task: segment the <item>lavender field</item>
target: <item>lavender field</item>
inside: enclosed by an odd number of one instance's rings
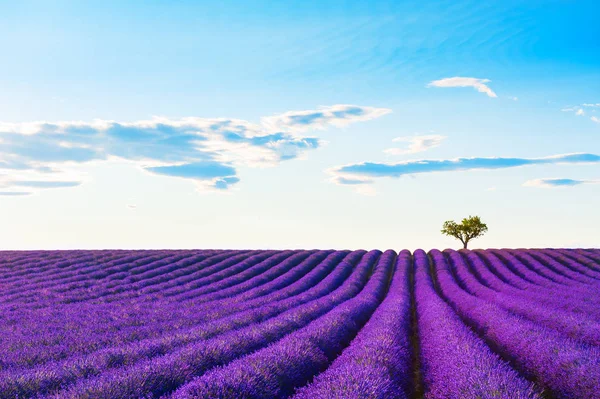
[[[293,251],[168,250],[162,251],[5,251],[0,254],[0,398],[78,398],[101,399],[138,398],[370,398],[600,398],[600,249],[492,250],[370,251],[299,250]]]

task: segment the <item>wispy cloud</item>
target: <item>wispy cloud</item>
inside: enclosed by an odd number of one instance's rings
[[[341,176],[334,176],[334,182],[341,185],[361,185],[370,184],[374,182],[375,181],[371,179],[359,178],[348,178]]]
[[[75,187],[81,185],[82,182],[78,181],[26,181],[12,180],[14,181],[7,181],[10,186],[24,187],[31,188],[58,188]]]
[[[408,146],[405,148],[389,148],[383,151],[391,155],[401,155],[412,154],[422,152],[438,146],[446,139],[446,136],[438,135],[422,135],[424,136],[401,137],[397,137],[391,141],[398,142],[409,142]]]
[[[76,187],[82,183],[81,181],[55,180],[31,180],[27,178],[29,176],[28,171],[16,171],[18,172],[0,176],[0,191],[2,196],[21,196],[33,194],[36,191],[47,189],[58,188]],[[24,180],[19,179],[21,178],[25,178]]]
[[[500,157],[478,158],[461,158],[446,160],[414,160],[395,163],[388,163],[366,162],[336,167],[328,171],[332,176],[332,181],[338,184],[345,184],[344,181],[350,181],[361,180],[366,184],[373,182],[376,178],[398,178],[405,175],[411,175],[429,173],[442,172],[501,169],[525,166],[552,164],[567,164],[600,163],[600,155],[580,153],[549,156],[541,158],[506,158]]]
[[[548,188],[552,188],[571,187],[586,184],[600,184],[600,180],[580,180],[564,178],[547,178],[543,179],[536,179],[530,180],[524,183],[523,186],[535,187]]]
[[[268,128],[273,130],[294,131],[304,131],[318,129],[324,129],[329,126],[344,127],[352,123],[367,121],[373,119],[378,118],[391,112],[391,109],[341,104],[339,105],[321,107],[317,110],[297,111],[291,111],[278,115],[267,117],[261,119],[262,124]]]
[[[237,170],[232,166],[212,161],[202,161],[200,162],[190,163],[179,165],[150,167],[145,169],[153,173],[175,177],[191,179],[199,181],[201,185],[207,188],[213,188],[219,190],[225,190],[235,183],[239,182],[239,178],[235,176]]]
[[[32,192],[24,191],[0,191],[0,196],[27,196],[33,194]]]
[[[566,107],[561,109],[561,111],[566,112],[573,112],[577,116],[584,116],[589,113],[593,114],[597,112],[596,108],[600,108],[600,103],[584,103],[578,106],[572,106]],[[596,123],[600,123],[600,118],[594,115],[590,116],[590,120]],[[588,108],[585,111],[584,108]]]
[[[482,93],[484,93],[490,97],[495,98],[497,97],[496,93],[488,86],[485,84],[491,82],[489,79],[482,79],[470,77],[452,77],[433,81],[428,84],[427,87],[449,88],[462,87],[471,87]]]
[[[135,122],[121,122],[106,120],[59,122],[0,123],[0,175],[4,173],[12,176],[11,182],[5,182],[4,187],[27,187],[33,190],[76,186],[83,182],[78,174],[78,165],[94,161],[126,160],[151,173],[195,180],[200,190],[226,190],[239,181],[237,170],[241,167],[273,167],[284,161],[303,157],[306,152],[320,147],[323,143],[319,138],[301,135],[300,131],[338,127],[379,117],[392,111],[388,109],[347,105],[335,105],[317,110],[292,111],[262,119],[258,124],[244,120],[217,118],[195,118],[171,119],[159,117]]]

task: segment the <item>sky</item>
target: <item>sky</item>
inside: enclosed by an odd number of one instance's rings
[[[600,4],[595,1],[307,1],[0,1],[0,249],[145,248],[274,248],[423,249],[456,247],[461,243],[439,233],[444,221],[478,214],[489,227],[488,233],[470,244],[474,247],[598,247],[600,243],[600,29]]]

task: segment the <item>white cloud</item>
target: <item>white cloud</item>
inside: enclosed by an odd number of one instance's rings
[[[372,179],[366,178],[356,177],[348,178],[341,176],[333,176],[330,181],[336,184],[341,185],[366,185],[370,184],[374,182]]]
[[[340,104],[309,111],[292,111],[262,119],[259,124],[237,119],[188,117],[180,119],[172,119],[161,117],[132,122],[120,122],[109,120],[54,122],[0,123],[0,178],[3,172],[13,176],[11,182],[0,179],[0,184],[7,188],[27,186],[33,190],[74,186],[83,182],[76,172],[81,164],[95,162],[126,161],[152,173],[194,180],[200,190],[224,191],[230,188],[240,180],[237,174],[238,167],[273,167],[284,161],[303,157],[306,152],[320,147],[324,143],[319,138],[299,135],[298,131],[321,129],[331,126],[346,126],[351,123],[373,119],[389,113],[389,109]]]
[[[586,184],[600,184],[600,180],[580,180],[564,178],[546,178],[542,179],[535,179],[527,181],[522,185],[525,186],[531,187],[550,188],[563,188],[576,186]]]
[[[342,104],[320,107],[316,110],[296,111],[291,111],[278,115],[267,117],[263,117],[261,120],[262,125],[273,131],[290,131],[299,132],[317,129],[325,129],[330,126],[339,127],[344,127],[356,122],[362,122],[381,117],[391,112],[391,109]]]
[[[30,191],[0,191],[0,196],[14,197],[27,196],[31,195],[34,193]]]
[[[345,165],[332,168],[327,171],[332,177],[332,181],[338,184],[346,184],[355,185],[360,181],[364,184],[369,184],[380,178],[396,178],[420,174],[458,171],[491,170],[538,165],[563,164],[600,164],[600,155],[585,153],[576,153],[574,154],[566,154],[537,158],[480,157],[449,159],[425,160],[412,160],[394,163],[365,162]]]
[[[391,155],[399,155],[412,154],[422,152],[438,146],[442,143],[446,136],[438,135],[422,135],[424,136],[401,137],[397,137],[391,141],[398,142],[407,142],[410,144],[405,148],[389,148],[383,151]]]
[[[71,171],[68,166],[62,170],[54,170],[52,164],[51,172],[44,170],[21,168],[23,169],[3,169],[0,165],[0,171],[5,173],[0,175],[0,188],[5,196],[10,195],[27,195],[50,189],[77,187],[84,183],[87,179],[84,174]]]
[[[496,93],[489,87],[485,84],[491,81],[488,79],[482,79],[470,77],[452,77],[433,81],[428,84],[427,87],[451,88],[458,87],[471,87],[482,93],[484,93],[490,97],[495,98],[497,97]]]
[[[596,113],[596,109],[594,109],[596,107],[600,107],[600,103],[598,104],[585,103],[580,106],[572,107],[568,107],[561,109],[561,111],[566,112],[573,112],[578,116],[585,116],[586,112],[593,113],[591,114]],[[592,116],[591,115],[590,120],[596,123],[600,123],[600,119],[596,116]],[[584,110],[582,107],[592,108],[592,109]]]

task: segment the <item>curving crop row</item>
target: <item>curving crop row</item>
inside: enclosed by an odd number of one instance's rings
[[[156,398],[177,388],[194,377],[202,374],[210,369],[230,362],[239,357],[263,347],[306,325],[316,318],[326,313],[342,302],[351,298],[361,291],[368,278],[374,264],[380,255],[380,251],[372,251],[363,258],[352,275],[342,286],[322,297],[289,310],[272,319],[221,335],[212,339],[198,342],[154,359],[138,363],[126,369],[105,373],[96,378],[81,381],[72,388],[56,394],[63,398],[94,398],[98,399],[109,398],[115,399],[137,397]]]
[[[571,338],[594,345],[600,345],[600,323],[585,315],[572,313],[566,306],[562,307],[554,303],[552,307],[540,304],[533,300],[529,300],[518,295],[510,295],[500,291],[496,291],[481,283],[475,276],[478,271],[484,271],[485,267],[475,254],[470,253],[466,256],[473,269],[468,268],[464,258],[458,252],[450,250],[444,250],[445,255],[451,260],[452,270],[458,282],[471,294],[488,302],[493,303],[514,314],[519,315],[542,325],[560,332]],[[475,273],[470,272],[475,268]]]
[[[209,372],[187,384],[172,395],[172,399],[185,399],[203,397],[209,398],[236,399],[241,397],[264,398],[282,398],[291,395],[296,387],[304,385],[317,373],[327,368],[329,364],[349,343],[367,321],[385,295],[396,256],[395,251],[386,251],[380,257],[368,282],[361,291],[326,314],[269,346],[252,354]]]
[[[0,251],[0,399],[189,399],[193,398],[300,399],[426,399],[600,398],[600,249],[490,249],[486,250],[405,251],[263,250],[206,250]]]
[[[539,304],[569,312],[579,313],[584,317],[588,316],[600,321],[600,309],[597,305],[589,303],[586,299],[589,298],[589,292],[580,290],[575,287],[571,287],[568,291],[563,288],[542,286],[531,284],[522,283],[517,286],[513,280],[507,282],[498,276],[506,266],[496,257],[492,254],[475,251],[469,252],[460,252],[466,255],[466,260],[475,277],[485,286],[501,293],[526,300],[535,304]]]
[[[429,399],[448,398],[474,398],[491,397],[490,393],[502,398],[539,398],[538,389],[522,377],[497,355],[475,334],[466,326],[452,308],[438,294],[431,275],[429,258],[423,251],[417,250],[414,255],[416,272],[415,283],[415,291],[420,348],[421,370],[423,381],[424,396]],[[432,251],[431,255],[435,263],[441,281],[448,272],[447,264],[440,262],[441,253]],[[444,286],[441,291],[447,291]]]
[[[302,388],[294,394],[293,399],[331,399],[343,397],[361,399],[400,399],[409,398],[414,391],[412,373],[412,348],[410,336],[410,315],[411,307],[409,291],[409,277],[412,267],[410,252],[405,250],[398,255],[392,280],[386,297],[357,336],[335,361],[322,373],[315,378],[312,383]]]
[[[314,280],[310,276],[304,281],[300,280],[289,288],[291,292],[302,292],[297,295],[254,310],[249,310],[220,320],[216,320],[189,330],[154,340],[144,340],[120,347],[109,348],[87,356],[47,365],[27,373],[13,373],[2,376],[7,382],[6,389],[12,390],[16,389],[22,396],[43,390],[52,389],[91,375],[97,375],[110,368],[132,365],[140,361],[167,354],[175,348],[190,344],[200,340],[205,340],[228,331],[238,329],[256,322],[260,322],[294,307],[326,295],[339,287],[352,272],[354,263],[363,256],[363,252],[358,251],[347,255],[344,261],[335,268],[328,276],[313,287]],[[330,263],[324,266],[331,271],[331,263],[337,264],[339,260],[336,256],[323,263]]]
[[[433,259],[441,292],[461,317],[480,334],[491,347],[511,363],[527,378],[534,381],[558,398],[593,398],[600,389],[600,348],[571,340],[552,330],[507,312],[498,306],[482,300],[464,291],[456,282],[443,254],[433,249],[430,253]]]

